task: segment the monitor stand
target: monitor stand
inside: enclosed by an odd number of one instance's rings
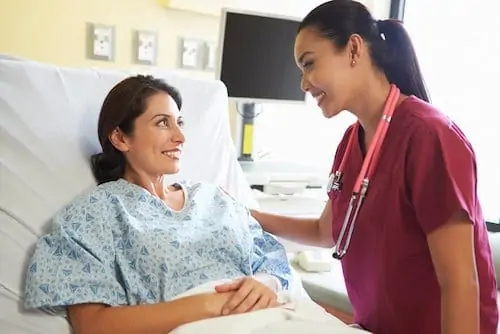
[[[242,112],[240,113],[242,125],[241,128],[241,142],[239,156],[238,160],[250,162],[254,161],[253,157],[254,125],[254,120],[256,115],[255,108],[255,103],[243,103],[241,107],[242,107]]]

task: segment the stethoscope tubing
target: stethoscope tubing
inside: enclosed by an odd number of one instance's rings
[[[391,89],[385,104],[383,114],[377,128],[371,145],[363,162],[361,170],[356,180],[349,203],[344,220],[333,250],[332,257],[336,259],[341,260],[346,254],[351,241],[356,221],[365,198],[374,172],[380,158],[380,151],[388,130],[395,109],[400,95],[400,91],[395,85],[391,85]],[[347,157],[350,153],[359,128],[359,123],[356,123],[350,135],[349,141],[338,169],[335,173],[330,176],[332,179],[328,186],[328,192],[333,191],[340,191],[342,187],[341,182]],[[342,244],[346,230],[347,234],[344,246]]]

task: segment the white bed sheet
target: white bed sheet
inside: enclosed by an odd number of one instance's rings
[[[355,334],[368,333],[364,331],[349,327],[338,319],[330,315],[323,309],[306,296],[287,291],[280,293],[279,298],[284,301],[282,307],[257,311],[244,314],[221,317],[199,321],[184,325],[171,332],[171,334],[193,334],[206,333],[229,334],[302,334],[306,333],[313,334]],[[182,297],[207,292],[215,291],[214,288],[217,284],[223,283],[223,281],[217,281],[208,283],[193,289],[177,297]]]

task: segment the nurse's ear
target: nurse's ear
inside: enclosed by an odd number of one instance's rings
[[[352,34],[350,37],[346,47],[349,56],[349,60],[351,67],[353,67],[361,63],[362,59],[366,57],[367,50],[365,42],[361,36],[357,34]]]

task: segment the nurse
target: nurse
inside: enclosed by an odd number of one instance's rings
[[[369,331],[378,334],[495,334],[497,329],[498,317],[496,284],[487,232],[477,193],[477,175],[475,154],[468,140],[456,125],[431,105],[411,42],[403,26],[395,20],[376,21],[362,4],[348,0],[333,0],[318,6],[303,19],[296,38],[295,59],[303,74],[302,89],[314,96],[325,117],[330,118],[347,109],[357,117],[357,123],[348,128],[336,151],[331,173],[342,172],[342,178],[334,180],[328,190],[329,199],[320,218],[312,220],[291,218],[253,211],[253,215],[268,232],[300,243],[335,248],[335,257],[341,260],[349,297],[354,309],[354,321]],[[350,216],[355,214],[358,200],[364,192],[363,181],[367,177],[369,185],[353,226],[352,219],[345,220],[353,193],[358,193]]]

